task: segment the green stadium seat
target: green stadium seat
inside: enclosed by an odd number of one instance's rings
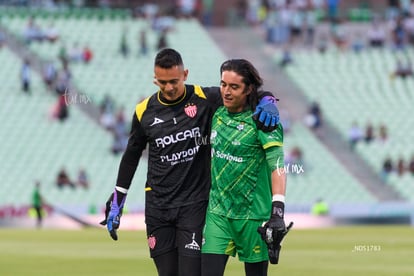
[[[370,144],[361,143],[357,145],[356,151],[376,172],[380,172],[384,158],[389,155],[395,161],[401,154],[407,161],[414,152],[414,146],[411,141],[414,137],[414,133],[407,128],[414,123],[414,117],[407,115],[412,113],[414,80],[393,79],[389,77],[395,68],[396,56],[390,51],[370,51],[362,52],[358,57],[351,52],[337,54],[334,50],[322,57],[306,53],[298,53],[295,64],[287,68],[287,72],[294,82],[298,83],[302,90],[309,99],[319,99],[325,118],[335,126],[345,139],[347,139],[347,132],[353,121],[357,121],[362,128],[369,120],[378,129],[379,125],[384,124],[388,127],[390,141],[386,144],[376,141]],[[398,190],[403,196],[409,194],[409,190]],[[406,53],[412,61],[414,57],[412,50]],[[393,185],[399,185],[400,179],[392,179]],[[412,176],[410,181],[414,182],[414,178]]]

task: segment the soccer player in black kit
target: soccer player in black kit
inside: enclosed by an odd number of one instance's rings
[[[212,117],[216,109],[223,104],[221,99],[219,87],[203,87],[185,84],[189,72],[184,66],[181,56],[177,51],[168,48],[160,51],[155,58],[154,73],[154,82],[160,90],[137,105],[133,117],[129,141],[120,163],[115,190],[111,195],[107,203],[106,219],[100,224],[106,225],[113,240],[118,240],[117,232],[126,196],[143,151],[148,143],[148,168],[145,189],[145,221],[150,255],[154,262],[160,276],[186,275],[196,276],[201,274],[201,241],[210,187],[210,164],[211,150],[209,142]],[[256,121],[261,128],[275,129],[279,120],[279,115],[276,105],[276,100],[270,92],[262,92],[260,101],[256,108]]]

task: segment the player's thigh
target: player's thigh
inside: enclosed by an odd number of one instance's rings
[[[268,260],[268,252],[266,243],[262,239],[260,235],[257,230],[264,222],[260,220],[230,220],[233,238],[235,242],[237,251],[240,261],[251,263],[266,261]]]
[[[201,252],[202,232],[205,222],[205,216],[208,202],[200,202],[198,203],[182,207],[181,207],[177,217],[176,228],[177,226],[176,238],[178,251],[180,256],[198,257],[199,259]]]
[[[235,256],[236,250],[231,231],[229,223],[227,218],[216,214],[211,213],[207,213],[205,226],[203,232],[203,238],[202,253],[219,254],[224,254],[228,255]]]
[[[145,212],[145,216],[146,228],[148,244],[150,252],[150,256],[153,258],[160,255],[176,250],[176,228],[174,223],[171,219],[172,213],[176,211],[173,209],[164,210],[164,209],[146,208]]]

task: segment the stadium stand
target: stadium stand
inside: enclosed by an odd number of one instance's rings
[[[317,139],[307,127],[300,123],[294,123],[289,133],[285,138],[285,153],[289,153],[293,147],[298,147],[304,150],[304,156],[303,171],[297,170],[293,168],[287,169],[288,177],[287,193],[290,202],[297,204],[304,205],[314,202],[319,198],[323,198],[326,202],[339,204],[348,202],[359,203],[370,203],[378,201],[353,177]]]
[[[376,138],[370,143],[359,142],[355,149],[376,172],[380,173],[385,159],[388,155],[395,161],[401,156],[408,161],[414,151],[414,147],[411,142],[414,137],[410,127],[414,122],[414,118],[410,115],[414,97],[414,78],[401,79],[393,77],[392,74],[395,70],[397,57],[414,60],[413,50],[407,50],[405,56],[400,56],[388,49],[380,50],[371,50],[358,54],[349,51],[345,52],[340,52],[333,49],[322,56],[316,51],[304,51],[295,53],[295,63],[285,70],[302,90],[309,100],[317,100],[321,105],[325,118],[335,126],[346,140],[348,136],[348,130],[353,122],[357,122],[361,126],[365,126],[369,121],[374,125]],[[414,197],[409,181],[413,182],[412,176],[408,175],[401,178],[393,176],[388,179],[388,184],[393,186],[400,192],[402,196],[412,201]],[[378,138],[378,128],[382,123],[387,127],[389,137],[387,141],[383,142]]]
[[[48,113],[56,99],[43,84],[41,77],[33,72],[33,94],[30,98],[18,92],[20,83],[18,78],[6,76],[4,81],[9,89],[2,94],[10,104],[10,109],[3,110],[11,120],[6,123],[6,130],[11,134],[4,145],[13,145],[22,129],[15,125],[32,126],[33,135],[22,143],[21,151],[27,153],[27,158],[22,164],[18,155],[13,154],[17,147],[2,147],[8,166],[2,168],[2,175],[7,175],[5,181],[9,187],[15,187],[1,204],[21,205],[29,202],[32,184],[36,178],[43,182],[44,196],[54,204],[58,203],[64,206],[77,206],[77,209],[86,210],[91,206],[102,207],[116,179],[117,168],[121,159],[110,154],[111,136],[78,108],[83,102],[74,102],[70,109],[69,119],[65,123],[51,122],[48,118]],[[135,43],[140,28],[149,28],[146,21],[127,19],[112,19],[80,18],[68,16],[54,18],[54,23],[60,34],[60,39],[70,44],[75,42],[86,43],[95,51],[93,60],[90,64],[74,63],[69,65],[73,75],[73,83],[80,93],[86,95],[97,107],[105,94],[111,95],[116,101],[117,106],[124,106],[128,116],[134,112],[135,104],[141,99],[156,91],[156,87],[152,84],[153,57],[155,53],[156,32],[150,32],[149,39],[150,50],[147,57],[137,57],[138,48]],[[183,57],[190,72],[188,81],[203,85],[217,85],[218,67],[225,58],[198,22],[194,20],[176,21],[172,34],[168,40],[171,46],[183,52]],[[61,167],[65,167],[73,181],[80,167],[85,167],[91,183],[89,190],[65,188],[61,190],[55,187],[55,178]],[[59,41],[54,44],[33,42],[26,46],[32,54],[45,61],[53,61],[59,68],[58,53],[61,45]],[[143,183],[146,171],[146,163],[143,159],[134,178],[137,183],[131,190],[129,209],[143,209]],[[25,15],[3,17],[3,26],[18,37],[22,34],[31,12]],[[119,54],[120,33],[124,26],[129,26],[128,39],[135,51],[126,59]],[[18,75],[21,60],[6,49],[2,54],[2,62],[11,74]],[[43,27],[49,23],[49,17],[35,17],[36,23]],[[35,114],[35,116],[21,118],[20,113]],[[72,30],[82,30],[82,36],[78,33]],[[30,103],[30,113],[26,105]],[[20,167],[15,164],[20,162]]]
[[[155,86],[149,87],[148,83],[152,82],[153,70],[153,58],[156,52],[157,32],[151,29],[150,25],[146,20],[129,18],[120,20],[115,19],[81,18],[72,17],[66,18],[53,18],[53,23],[60,35],[60,40],[52,44],[47,42],[39,43],[33,42],[28,45],[29,50],[44,60],[57,60],[58,54],[63,45],[68,52],[75,42],[81,47],[87,45],[92,49],[94,57],[90,64],[76,63],[70,65],[74,78],[74,84],[81,91],[89,95],[93,102],[97,103],[101,102],[104,96],[108,94],[117,99],[117,105],[125,107],[126,111],[133,110],[135,104],[150,92],[156,90]],[[196,81],[201,85],[218,85],[217,76],[219,66],[224,58],[220,51],[197,20],[177,20],[167,38],[169,45],[182,52],[186,65],[190,69],[189,82]],[[9,17],[6,26],[10,32],[21,38],[29,17]],[[147,31],[149,50],[147,56],[138,56],[138,32],[143,29]],[[127,39],[130,49],[130,54],[126,59],[119,53],[121,34],[125,27],[127,31]],[[51,22],[49,18],[34,18],[39,27],[47,27]],[[207,69],[198,69],[202,63]]]
[[[0,62],[7,73],[0,75],[2,86],[0,90],[0,99],[2,106],[0,113],[2,120],[3,131],[1,148],[2,164],[0,170],[3,186],[1,200],[1,205],[24,205],[29,203],[34,181],[39,180],[42,184],[43,195],[51,204],[60,205],[74,205],[86,211],[90,205],[100,206],[106,199],[110,188],[116,179],[116,168],[119,162],[119,156],[113,156],[109,150],[111,139],[110,135],[94,122],[87,117],[74,105],[69,107],[70,111],[69,119],[64,122],[53,121],[48,114],[56,101],[56,97],[49,93],[38,75],[33,72],[32,77],[32,95],[27,95],[20,91],[19,73],[21,60],[5,47],[0,52]],[[56,187],[55,182],[56,175],[62,167],[66,168],[72,180],[76,180],[77,173],[80,167],[86,168],[91,184],[89,189],[85,190],[79,187],[75,189],[65,188],[61,190]],[[137,181],[144,178],[146,164],[141,164],[136,176]],[[143,193],[138,187],[131,190],[133,197],[142,199]]]
[[[0,76],[5,85],[0,88],[0,100],[6,104],[0,111],[6,135],[0,148],[5,164],[0,169],[0,174],[7,188],[7,197],[1,197],[0,205],[28,204],[34,180],[40,179],[46,198],[56,204],[79,207],[86,211],[91,205],[101,208],[114,184],[120,157],[110,154],[111,136],[79,109],[77,105],[70,106],[70,119],[62,123],[48,119],[48,112],[56,99],[43,84],[40,76],[33,74],[33,92],[30,96],[20,93],[18,73],[21,60],[6,48],[0,50],[0,62],[9,74]],[[138,101],[156,90],[152,82],[152,71],[157,33],[142,19],[133,19],[122,12],[108,14],[103,11],[85,10],[52,15],[39,12],[34,18],[40,26],[47,26],[52,20],[60,35],[59,41],[53,44],[32,42],[26,46],[30,53],[44,61],[53,60],[58,65],[57,56],[62,45],[69,47],[76,43],[90,46],[94,54],[91,64],[75,63],[70,65],[75,87],[90,98],[96,107],[107,93],[116,99],[117,106],[124,106],[128,116]],[[389,74],[394,68],[392,56],[386,55],[381,59],[376,58],[383,53],[370,52],[360,56],[330,52],[323,56],[313,52],[295,53],[295,64],[287,68],[287,72],[305,92],[309,99],[318,99],[322,105],[324,115],[345,137],[352,120],[363,123],[374,116],[389,126],[389,132],[401,152],[413,151],[407,131],[413,119],[407,117],[404,125],[400,114],[408,114],[414,96],[406,93],[405,85],[412,85],[412,81],[388,80]],[[304,171],[297,175],[289,170],[288,190],[289,204],[308,205],[320,197],[329,203],[372,203],[378,200],[363,187],[302,123],[295,123],[285,140],[287,152],[294,147],[304,148]],[[173,29],[168,35],[168,44],[183,53],[184,62],[190,71],[188,82],[207,86],[218,85],[218,68],[226,57],[213,41],[205,29],[195,20],[175,20]],[[53,182],[61,167],[65,167],[73,179],[80,167],[85,167],[90,179],[91,185],[88,191],[80,188],[59,190]],[[34,14],[26,10],[12,10],[4,13],[1,17],[3,27],[20,39],[29,17]],[[129,210],[142,208],[144,200],[143,183],[145,179],[146,163],[140,162],[128,200]],[[384,146],[358,144],[357,150],[376,171],[380,168],[382,160],[371,154]],[[413,179],[406,175],[403,179],[390,174],[389,184],[394,186],[409,199],[414,194],[405,187]],[[146,57],[138,57],[138,34],[141,29],[147,29],[150,51]],[[128,30],[127,38],[131,46],[131,55],[125,59],[119,52],[121,33],[126,26]],[[346,99],[346,104],[339,99]]]

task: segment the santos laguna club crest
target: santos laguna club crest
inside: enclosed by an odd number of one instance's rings
[[[184,110],[187,116],[191,117],[189,118],[194,118],[196,116],[197,112],[197,107],[194,103],[190,103],[185,105]]]

